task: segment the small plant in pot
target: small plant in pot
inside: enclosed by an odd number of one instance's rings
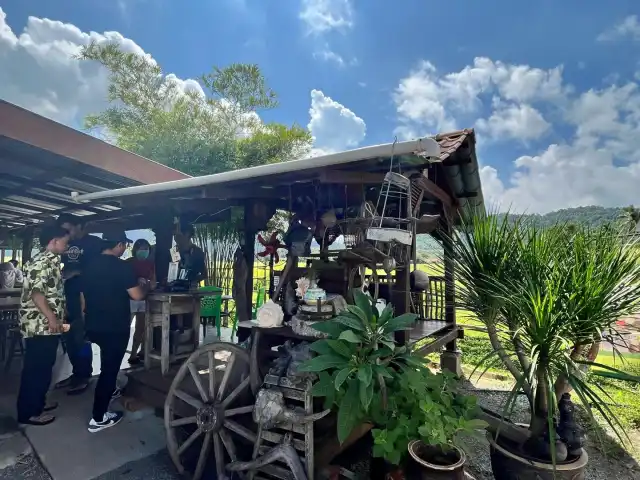
[[[329,321],[313,323],[312,328],[327,334],[328,338],[316,341],[310,346],[318,355],[302,365],[299,370],[318,373],[318,381],[313,385],[312,394],[317,397],[325,397],[325,408],[335,407],[337,411],[337,438],[343,444],[355,428],[370,421],[376,411],[387,408],[389,393],[389,384],[400,375],[402,367],[410,365],[420,366],[421,362],[412,356],[406,347],[395,345],[394,332],[410,327],[417,318],[416,314],[404,314],[393,318],[392,305],[387,305],[382,312],[378,311],[371,297],[358,290],[352,290],[355,305],[350,305],[335,318]]]
[[[455,440],[461,432],[483,427],[484,423],[472,419],[475,408],[475,399],[459,395],[455,390],[452,375],[433,374],[426,368],[424,359],[415,355],[405,346],[396,345],[393,333],[411,326],[418,316],[413,313],[393,317],[392,306],[388,304],[380,314],[371,298],[357,290],[353,290],[354,303],[333,320],[314,324],[313,328],[327,334],[328,338],[314,342],[311,347],[319,355],[303,364],[302,370],[318,373],[318,380],[312,388],[312,395],[325,398],[325,408],[337,408],[337,436],[341,443],[347,442],[354,429],[364,424],[374,427],[374,454],[385,459],[396,470],[401,470],[409,456],[409,441],[419,441],[414,446],[415,455],[423,455],[422,445],[436,446],[440,454],[441,464],[443,456],[456,456]]]
[[[475,418],[478,412],[475,397],[463,395],[457,391],[457,382],[452,374],[445,372],[435,374],[426,369],[405,368],[401,375],[394,380],[389,401],[389,408],[374,419],[376,426],[372,432],[374,439],[373,457],[382,457],[391,464],[401,466],[411,478],[438,479],[463,479],[466,457],[464,449],[464,438],[482,432],[487,425],[484,421]]]
[[[527,431],[498,420],[490,437],[493,471],[497,480],[519,478],[551,479],[556,478],[583,479],[588,457],[583,448],[583,428],[574,421],[569,393],[579,401],[593,422],[596,412],[623,442],[626,435],[599,388],[587,382],[586,373],[592,366],[591,374],[635,382],[640,380],[619,370],[596,362],[600,343],[610,335],[622,339],[616,329],[616,320],[640,312],[640,269],[636,246],[625,241],[609,228],[591,230],[585,227],[559,224],[547,229],[523,220],[513,222],[506,218],[490,215],[467,218],[454,244],[459,306],[473,313],[486,327],[492,351],[481,363],[497,360],[515,377],[514,387],[497,419],[510,417],[520,393],[528,400],[530,420]]]

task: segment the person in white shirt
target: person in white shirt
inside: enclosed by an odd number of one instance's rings
[[[11,289],[16,288],[21,286],[23,282],[23,274],[21,270],[13,263],[18,261],[10,261],[0,264],[0,289]]]

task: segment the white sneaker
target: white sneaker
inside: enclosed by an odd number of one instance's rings
[[[106,412],[103,417],[103,419],[101,422],[97,422],[92,418],[89,423],[88,430],[91,433],[95,433],[108,428],[114,426],[120,422],[124,416],[124,412]]]

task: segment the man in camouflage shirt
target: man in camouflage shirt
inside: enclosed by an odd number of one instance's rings
[[[61,272],[61,254],[66,251],[69,238],[68,232],[60,227],[47,226],[42,229],[39,239],[42,251],[25,265],[20,310],[20,326],[25,342],[25,351],[20,389],[17,402],[18,420],[22,424],[43,425],[51,423],[56,418],[46,412],[54,409],[56,405],[46,405],[46,396],[52,377],[52,370],[55,363],[60,336],[63,331],[64,307],[64,290]]]

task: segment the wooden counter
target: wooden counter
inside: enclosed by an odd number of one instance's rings
[[[208,296],[221,295],[217,292],[193,291],[189,292],[150,292],[146,299],[145,334],[144,348],[145,352],[145,368],[150,369],[152,360],[159,360],[162,375],[166,375],[169,371],[171,363],[188,357],[199,345],[200,311],[200,302],[203,297]],[[175,338],[185,340],[179,343],[182,351],[178,351],[178,345],[174,345],[175,352],[171,352],[171,320],[173,316],[181,326],[182,334],[176,334]],[[153,350],[154,337],[153,332],[156,327],[161,327],[160,351]],[[186,341],[183,337],[190,337]]]

